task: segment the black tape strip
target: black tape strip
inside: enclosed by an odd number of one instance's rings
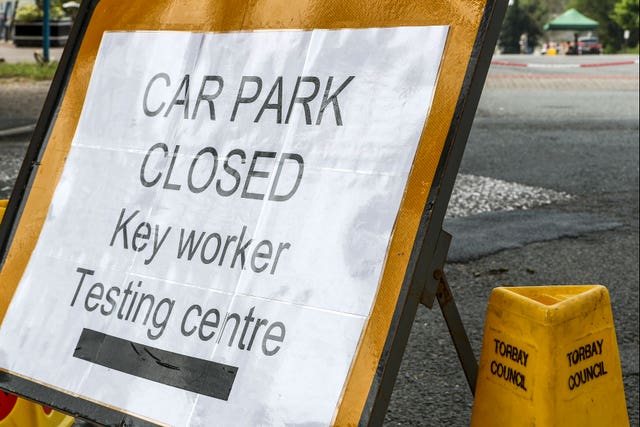
[[[236,376],[238,368],[236,367],[179,354],[140,344],[85,328],[79,339],[73,356],[86,361],[142,378],[214,398],[227,401]]]

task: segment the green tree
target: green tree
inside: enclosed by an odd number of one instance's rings
[[[629,38],[627,42],[630,47],[634,47],[638,45],[639,37],[640,16],[639,11],[639,0],[619,0],[614,6],[614,10],[610,15],[611,19],[617,23],[622,29],[629,31]]]
[[[552,16],[548,17],[545,21],[545,23],[552,18],[561,14],[568,9],[568,4],[571,0],[544,0],[549,12]]]
[[[42,20],[43,16],[43,0],[36,0],[35,4],[26,4],[19,7],[16,13],[16,20],[21,21],[33,21]],[[60,19],[65,17],[66,15],[61,5],[63,0],[50,0],[50,15],[51,19]]]
[[[63,2],[63,0],[50,0],[50,7],[61,7]],[[43,0],[35,0],[36,5],[41,9],[43,9]]]
[[[500,50],[504,53],[519,53],[521,37],[523,34],[527,34],[527,50],[531,50],[538,44],[538,40],[542,35],[542,28],[548,16],[548,9],[545,3],[535,0],[514,0],[512,5],[509,6],[502,26],[498,42]]]
[[[570,6],[575,8],[586,16],[597,21],[600,25],[597,33],[604,48],[605,52],[612,53],[619,51],[621,49],[623,40],[623,28],[615,21],[611,17],[617,0],[572,0]]]

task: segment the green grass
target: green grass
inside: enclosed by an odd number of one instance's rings
[[[636,47],[627,47],[622,49],[619,53],[630,54],[639,54],[640,52],[640,46],[638,45],[634,46]]]
[[[51,80],[53,77],[58,64],[55,62],[51,62],[46,64],[28,63],[8,63],[0,62],[0,79],[8,79],[13,78],[33,80]]]

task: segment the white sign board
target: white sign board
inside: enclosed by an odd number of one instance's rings
[[[234,425],[331,424],[377,291],[393,227],[416,150],[431,103],[448,27],[402,27],[354,30],[274,31],[227,33],[149,32],[105,32],[72,146],[39,239],[0,330],[0,368],[149,420],[174,425]],[[130,346],[138,357],[129,364],[122,352]],[[186,380],[178,363],[194,367]],[[140,363],[150,363],[152,368],[136,369]]]

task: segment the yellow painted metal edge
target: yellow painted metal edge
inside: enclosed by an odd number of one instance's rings
[[[429,2],[414,0],[400,2],[330,1],[304,1],[268,0],[258,3],[247,1],[164,0],[152,2],[123,2],[119,0],[101,0],[97,6],[81,46],[40,166],[37,172],[0,277],[0,323],[19,283],[43,225],[56,185],[60,178],[78,121],[103,31],[165,30],[207,32],[247,31],[265,29],[330,29],[441,25],[450,25],[449,33],[431,112],[425,125],[396,222],[376,300],[349,374],[334,422],[338,425],[354,425],[358,422],[375,375],[396,306],[421,217],[444,146],[473,47],[486,4],[485,0],[458,0]]]
[[[0,200],[0,220],[1,222],[4,215],[4,214],[8,205],[8,200]]]

